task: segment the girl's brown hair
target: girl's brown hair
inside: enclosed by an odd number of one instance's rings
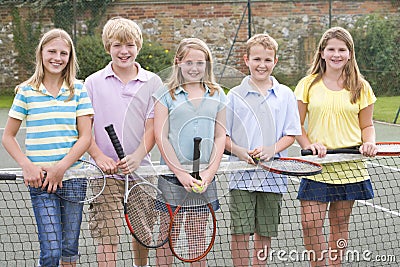
[[[321,38],[317,49],[314,55],[313,62],[311,67],[308,71],[308,74],[316,74],[316,78],[311,82],[310,87],[322,78],[322,76],[326,71],[326,63],[321,55],[324,49],[326,48],[328,40],[335,38],[344,42],[349,50],[350,54],[350,58],[346,64],[343,70],[342,75],[344,79],[344,88],[350,91],[351,100],[350,100],[352,104],[356,103],[360,97],[364,79],[359,70],[356,60],[354,47],[354,43],[353,39],[351,35],[348,31],[341,27],[333,27],[326,31]]]

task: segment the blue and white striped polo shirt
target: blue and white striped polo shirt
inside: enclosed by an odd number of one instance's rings
[[[38,90],[29,85],[25,85],[19,88],[9,112],[9,116],[21,121],[26,120],[26,137],[25,141],[26,149],[26,155],[34,164],[42,166],[51,166],[63,159],[78,139],[77,121],[77,117],[81,116],[94,114],[92,106],[86,90],[80,81],[76,81],[74,85],[75,90],[74,95],[70,100],[66,101],[69,97],[70,92],[65,83],[64,83],[57,96],[53,97],[46,89],[42,83]]]

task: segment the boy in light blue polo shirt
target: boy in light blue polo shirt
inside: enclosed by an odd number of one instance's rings
[[[250,76],[245,77],[240,85],[232,89],[228,94],[227,119],[227,132],[226,149],[234,155],[230,157],[231,161],[242,160],[255,165],[255,159],[268,160],[274,157],[287,157],[287,149],[295,140],[295,135],[301,135],[301,128],[295,96],[290,88],[279,83],[271,74],[278,61],[277,55],[278,45],[274,39],[266,34],[258,34],[248,40],[244,60],[250,71]],[[254,233],[254,245],[252,266],[265,265],[264,259],[257,257],[260,252],[267,256],[271,243],[271,237],[276,237],[280,220],[282,194],[287,192],[287,177],[259,170],[238,172],[232,175],[230,181],[230,195],[231,231],[232,235],[231,246],[233,262],[234,266],[249,266],[249,236]]]

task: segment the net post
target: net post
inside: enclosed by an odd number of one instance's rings
[[[397,120],[400,114],[400,105],[399,107],[396,114],[395,118],[393,122],[395,125],[397,122]]]

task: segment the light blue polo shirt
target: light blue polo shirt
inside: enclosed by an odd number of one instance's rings
[[[214,143],[214,134],[217,114],[226,107],[226,96],[222,90],[215,92],[211,97],[209,88],[206,86],[206,91],[200,104],[197,108],[188,98],[188,94],[181,86],[175,90],[175,100],[172,99],[167,87],[163,87],[154,94],[155,101],[159,101],[163,105],[168,108],[169,118],[169,126],[168,137],[170,142],[174,149],[178,159],[181,164],[191,164],[193,159],[193,137],[201,137],[202,141],[200,146],[201,150],[200,162],[205,164],[209,163]],[[165,164],[165,160],[161,159],[161,164]]]
[[[288,135],[301,135],[301,127],[296,99],[292,90],[288,87],[279,83],[274,77],[270,77],[273,84],[272,88],[268,92],[266,96],[264,96],[249,84],[250,76],[246,76],[242,81],[240,85],[231,89],[227,96],[228,100],[227,109],[227,133],[235,144],[251,150],[259,146],[269,146],[273,145],[281,138]],[[287,192],[287,178],[288,177],[260,171],[262,172],[239,172],[231,176],[230,189],[236,189],[281,193]],[[287,157],[287,149],[275,155],[278,157]],[[230,161],[238,161],[237,157],[231,156]]]

